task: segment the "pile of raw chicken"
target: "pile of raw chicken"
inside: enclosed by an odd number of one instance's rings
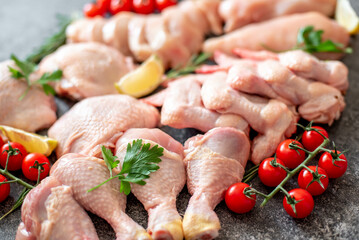
[[[220,222],[213,208],[221,201],[224,192],[231,184],[241,181],[248,158],[256,164],[273,154],[278,143],[296,132],[296,123],[300,117],[313,122],[331,124],[339,117],[345,106],[343,94],[348,88],[348,68],[337,60],[341,54],[333,53],[314,56],[300,50],[283,52],[278,54],[266,51],[263,46],[280,51],[291,49],[296,45],[296,37],[299,29],[309,25],[324,31],[323,38],[348,46],[349,34],[332,19],[336,0],[196,0],[185,0],[159,14],[141,15],[125,12],[107,19],[101,17],[78,20],[67,28],[68,43],[41,61],[34,77],[59,69],[63,71],[63,80],[54,84],[57,94],[79,101],[64,115],[57,120],[54,98],[33,87],[22,101],[18,100],[28,86],[24,82],[11,78],[8,66],[17,67],[10,60],[0,63],[0,113],[0,123],[32,132],[49,127],[48,135],[58,141],[56,153],[58,159],[51,170],[50,176],[28,194],[22,207],[22,222],[19,226],[16,239],[98,239],[93,223],[85,211],[89,211],[105,219],[113,228],[118,239],[212,239],[218,236]],[[145,186],[132,184],[132,192],[144,206],[149,215],[147,231],[125,214],[126,196],[119,192],[120,181],[116,179],[91,192],[86,191],[110,178],[109,170],[101,157],[101,145],[109,148],[123,162],[127,144],[135,138],[164,148],[160,169],[150,175]],[[114,85],[122,76],[136,68],[134,61],[142,62],[154,53],[161,58],[167,68],[184,66],[192,55],[201,51],[213,54],[215,65],[202,67],[194,74],[171,81],[165,89],[144,99],[138,100],[129,96],[117,94]],[[184,146],[156,127],[166,125],[176,128],[195,128],[205,133],[188,139]],[[176,208],[176,198],[186,183],[191,197],[183,220]],[[248,139],[250,128],[257,133],[253,140]],[[208,35],[223,35],[206,39]],[[333,59],[325,62],[319,59]],[[114,175],[120,169],[113,169]]]

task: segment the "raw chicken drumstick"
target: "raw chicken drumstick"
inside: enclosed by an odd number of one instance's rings
[[[120,182],[118,179],[114,179],[108,182],[97,189],[90,192],[86,192],[108,179],[110,175],[108,168],[102,159],[100,159],[79,154],[70,153],[63,156],[53,165],[50,172],[50,176],[55,178],[63,184],[71,187],[76,201],[87,210],[95,214],[104,219],[112,226],[116,233],[117,240],[135,240],[133,239],[147,240],[151,239],[147,232],[139,225],[135,222],[125,213],[126,203],[126,195],[119,192],[120,186]],[[118,173],[114,170],[113,175]]]
[[[332,16],[334,12],[336,4],[336,0],[262,0],[226,0],[221,2],[219,9],[220,16],[225,20],[224,32],[229,32],[253,22],[259,22],[284,15],[288,15],[296,13],[302,13],[312,11],[316,11],[328,16]]]
[[[54,83],[57,94],[71,97],[73,99],[80,100],[84,98],[102,95],[113,94],[118,93],[114,85],[117,82],[126,74],[134,69],[134,65],[132,62],[131,58],[125,57],[115,49],[99,43],[80,43],[76,44],[68,44],[63,46],[53,53],[47,56],[40,62],[38,72],[39,76],[46,72],[51,72],[60,68],[63,72],[62,80]]]
[[[218,73],[210,74],[204,82],[201,91],[202,101],[207,109],[215,110],[222,113],[229,113],[236,114],[244,118],[254,130],[260,134],[253,139],[251,159],[253,163],[258,164],[267,157],[271,156],[274,152],[278,144],[287,137],[290,137],[295,131],[297,118],[292,111],[288,109],[287,105],[277,100],[269,100],[258,96],[246,94],[235,90],[226,84],[227,72],[216,72]]]
[[[74,199],[71,187],[62,185],[53,177],[47,177],[35,188],[30,191],[23,202],[22,209],[22,221],[19,226],[16,237],[16,240],[56,239],[69,240],[78,239],[97,240],[99,239],[93,224],[90,218],[85,211]]]
[[[265,46],[276,51],[285,51],[291,49],[296,46],[298,30],[311,24],[317,30],[323,30],[323,41],[330,39],[334,42],[341,43],[344,47],[348,45],[349,41],[349,33],[335,21],[319,13],[313,12],[308,13],[296,14],[275,18],[271,20],[260,23],[251,24],[223,36],[209,39],[204,42],[203,51],[209,53],[214,53],[217,49],[227,54],[232,54],[232,50],[236,48],[243,48],[251,50],[265,50]],[[334,53],[321,53],[320,56],[326,59],[332,59],[339,58],[342,54]]]
[[[148,223],[148,231],[154,240],[161,240],[166,239],[179,240],[183,240],[182,219],[176,208],[176,198],[184,186],[186,181],[186,175],[183,160],[183,146],[167,134],[158,129],[130,129],[120,138],[116,145],[116,154],[119,158],[121,167],[126,153],[127,144],[136,139],[143,139],[143,143],[150,143],[152,147],[157,144],[164,149],[163,155],[159,164],[160,169],[155,172],[151,173],[150,178],[145,180],[147,185],[131,184],[131,191],[144,206],[147,211],[149,216]]]
[[[188,191],[192,196],[184,216],[183,223],[183,228],[186,239],[212,239],[218,236],[218,231],[220,228],[220,222],[214,210],[216,206],[223,198],[224,193],[230,185],[241,181],[249,154],[250,145],[248,137],[244,133],[233,128],[216,128],[211,130],[204,135],[198,135],[187,140],[185,144],[185,161],[187,172],[187,183]]]
[[[321,82],[314,82],[298,76],[279,62],[275,60],[256,61],[247,59],[236,59],[217,52],[215,55],[218,63],[225,67],[230,66],[228,71],[227,82],[231,87],[239,91],[263,96],[274,99],[278,99],[288,104],[299,106],[298,111],[301,116],[306,120],[321,123],[327,123],[331,125],[335,119],[338,119],[345,106],[344,98],[338,89]],[[245,53],[255,55],[257,59],[268,53],[264,52],[252,53],[245,49]],[[329,71],[322,65],[315,68],[319,72]],[[333,62],[326,66],[342,66]],[[297,68],[304,71],[304,67],[298,66]],[[289,55],[299,56],[295,52]],[[343,74],[334,74],[331,74],[340,76]],[[345,80],[347,76],[342,76]],[[305,74],[310,76],[310,73]]]
[[[136,99],[126,95],[117,94],[90,98],[83,100],[75,105],[67,112],[49,129],[48,133],[50,137],[58,140],[58,145],[56,149],[56,153],[58,158],[67,153],[81,153],[90,156],[94,156],[101,157],[101,152],[100,148],[102,144],[107,147],[114,148],[116,142],[123,132],[130,128],[143,127],[156,127],[159,121],[159,114],[157,109]]]
[[[347,90],[349,85],[348,76],[348,68],[343,62],[339,61],[322,61],[318,59],[314,56],[306,52],[299,50],[289,51],[277,54],[275,53],[263,50],[264,51],[254,51],[243,49],[238,48],[233,50],[235,54],[242,58],[255,60],[259,61],[270,60],[276,60],[289,69],[297,75],[304,78],[317,81],[322,82],[334,87],[343,92]],[[220,65],[222,63],[216,62]]]
[[[234,114],[222,114],[206,109],[203,105],[201,98],[201,78],[208,78],[208,75],[202,75],[192,75],[182,78],[170,83],[167,89],[162,91],[143,100],[155,106],[162,106],[161,115],[161,124],[170,126],[176,128],[195,128],[203,132],[206,132],[215,127],[233,127],[243,131],[248,134],[249,130],[248,124],[241,116]]]
[[[53,96],[47,96],[42,89],[32,86],[29,90],[24,98],[20,101],[20,97],[25,93],[27,86],[25,79],[16,79],[12,78],[8,67],[18,69],[13,61],[8,61],[0,62],[0,125],[6,125],[25,130],[25,131],[34,132],[38,130],[50,127],[56,120],[56,106]]]
[[[219,34],[222,32],[222,21],[219,15],[218,10],[220,0],[198,0],[196,1],[183,1],[177,5],[167,8],[160,14],[145,15],[122,12],[107,20],[103,18],[99,17],[91,19],[83,19],[73,22],[67,29],[67,38],[68,42],[84,42],[93,41],[100,42],[115,47],[125,55],[134,57],[138,61],[144,61],[152,54],[158,55],[162,60],[165,66],[175,68],[186,64],[192,55],[198,53],[201,49],[206,34],[212,33]]]

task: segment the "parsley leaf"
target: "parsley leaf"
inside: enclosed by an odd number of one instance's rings
[[[104,181],[104,182],[89,190],[86,192],[90,192],[98,188],[113,179],[118,178],[121,182],[120,188],[120,192],[124,192],[127,196],[130,193],[131,189],[130,183],[135,183],[140,185],[144,185],[147,183],[143,180],[149,178],[151,173],[156,171],[160,168],[157,163],[161,162],[160,156],[163,156],[163,148],[156,145],[151,148],[150,143],[142,144],[142,139],[137,139],[132,142],[132,145],[128,143],[123,163],[122,168],[119,174],[112,176],[112,170],[118,166],[119,162],[116,156],[113,156],[112,152],[108,149],[103,146],[101,148],[103,157],[108,168],[110,172],[110,178]]]
[[[193,55],[190,60],[188,64],[182,68],[172,69],[169,72],[168,70],[167,77],[170,78],[175,78],[180,76],[189,74],[194,72],[197,68],[211,57],[211,54],[207,53],[201,53],[198,55]]]
[[[61,80],[62,76],[62,72],[61,70],[57,70],[51,73],[44,73],[37,81],[33,82],[30,81],[30,76],[36,69],[36,65],[28,61],[22,61],[17,58],[14,54],[13,55],[12,53],[11,58],[15,63],[20,70],[15,69],[11,67],[8,67],[12,77],[16,79],[20,79],[24,78],[26,80],[27,86],[27,87],[24,93],[20,96],[20,100],[22,100],[26,95],[32,86],[33,84],[37,84],[41,85],[46,95],[52,94],[53,96],[56,93],[52,86],[51,87],[48,83],[50,82],[57,81]]]
[[[305,27],[300,29],[297,36],[297,45],[294,49],[300,49],[306,51],[310,53],[319,52],[336,52],[341,53],[346,52],[344,53],[351,52],[351,48],[344,48],[342,44],[338,43],[336,43],[330,40],[327,40],[323,43],[322,36],[324,32],[323,30],[318,30],[316,31],[313,26],[307,26]]]

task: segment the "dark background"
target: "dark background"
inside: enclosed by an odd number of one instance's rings
[[[347,172],[343,177],[330,181],[329,187],[323,195],[314,198],[315,206],[313,213],[307,218],[300,220],[293,219],[287,215],[282,207],[282,201],[283,195],[279,193],[263,208],[258,207],[262,199],[258,197],[256,208],[248,214],[238,215],[230,212],[222,201],[216,209],[221,222],[222,228],[218,239],[350,239],[359,239],[359,205],[358,201],[359,193],[359,164],[357,160],[359,153],[359,81],[359,42],[358,38],[353,38],[351,43],[354,53],[345,57],[343,60],[350,70],[349,76],[350,82],[350,87],[346,95],[347,106],[340,119],[334,123],[331,127],[327,127],[331,139],[335,141],[339,149],[350,149],[346,155],[349,163]],[[30,1],[20,0],[2,0],[0,6],[0,61],[7,60],[12,52],[22,59],[29,54],[33,48],[40,45],[46,37],[57,31],[56,13],[69,14],[75,12],[81,13],[82,6],[90,0],[34,0]],[[14,239],[20,219],[21,211],[17,210],[0,223],[0,240],[7,240]],[[128,198],[127,212],[134,220],[146,227],[147,221],[147,214],[143,207],[131,194]],[[90,214],[94,221],[100,239],[115,239],[115,234],[107,223],[95,216]],[[16,200],[21,189],[18,185],[12,183],[10,197],[4,202],[0,204],[0,216],[8,211]],[[177,130],[166,127],[163,129],[182,142],[188,137],[198,132],[191,130]],[[178,207],[180,214],[184,213],[190,196],[184,188],[178,199]],[[251,184],[256,188],[264,192],[269,192],[271,188],[265,188],[257,178]],[[292,179],[286,186],[287,189],[296,188],[296,179]],[[353,7],[359,12],[359,0],[352,0]],[[58,100],[61,111],[67,109],[62,100]]]

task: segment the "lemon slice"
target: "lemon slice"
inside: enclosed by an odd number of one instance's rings
[[[150,93],[156,89],[159,85],[161,83],[162,77],[164,73],[164,68],[161,59],[154,55],[153,55],[144,62],[144,63],[135,70],[127,74],[121,78],[119,82],[115,83],[115,86],[119,93],[129,95],[138,98],[146,95]]]
[[[44,154],[45,156],[49,156],[56,147],[57,145],[57,140],[36,134],[23,131],[24,130],[13,128],[8,126],[0,125],[0,128],[2,132],[9,140],[13,142],[17,142],[21,144],[25,147],[27,151],[31,153],[34,152]]]
[[[359,31],[359,19],[356,13],[352,7],[349,1],[350,0],[338,0],[337,2],[336,13],[335,18],[340,25],[347,29],[350,34],[357,34]]]

